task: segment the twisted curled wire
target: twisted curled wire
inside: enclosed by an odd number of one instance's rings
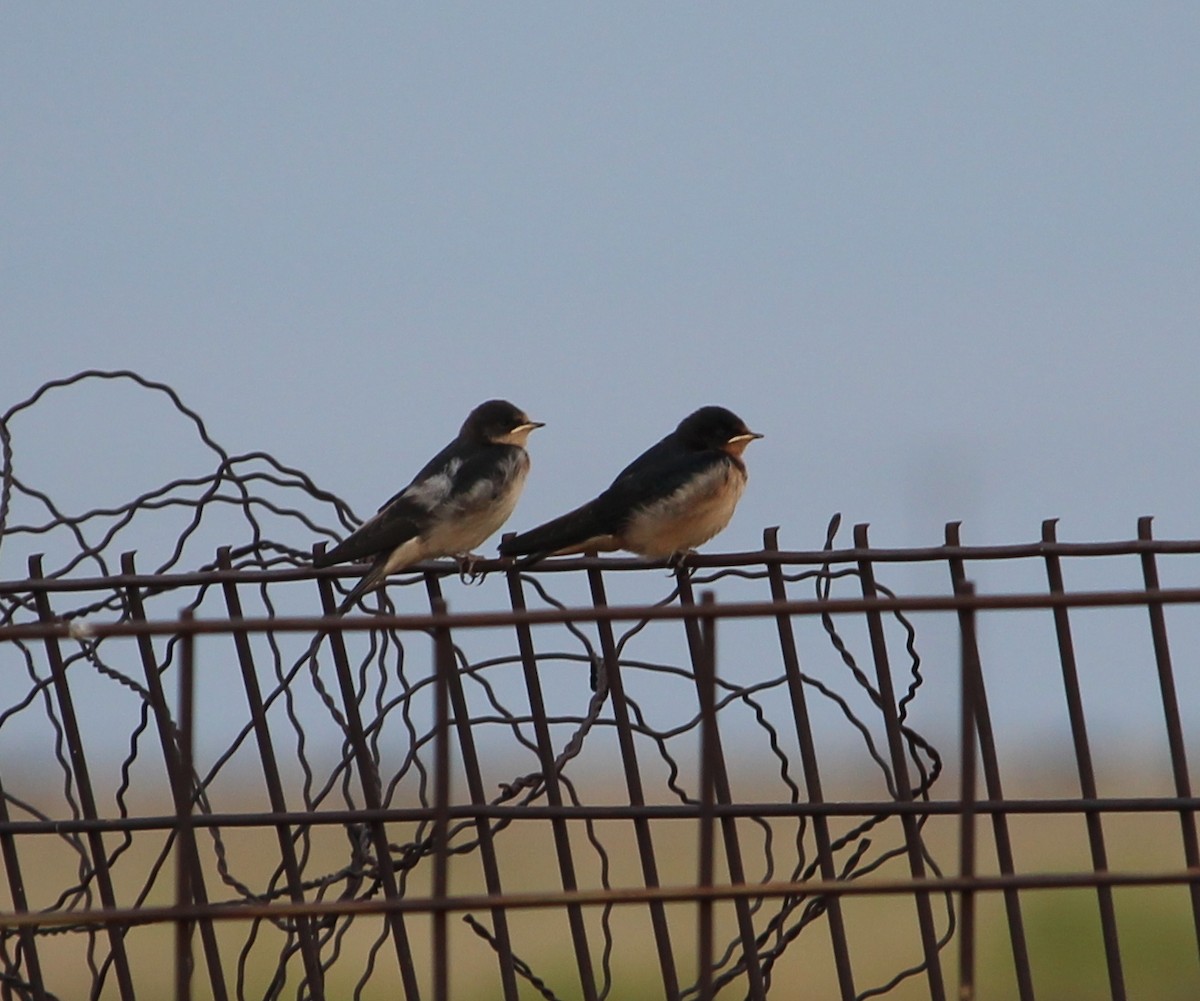
[[[88,372],[48,383],[0,416],[0,544],[22,537],[67,536],[66,553],[41,576],[54,580],[69,577],[86,564],[100,576],[111,576],[124,537],[136,537],[140,517],[170,509],[185,511],[189,518],[152,571],[306,567],[305,537],[335,538],[358,521],[348,504],[298,470],[259,450],[234,456],[212,438],[200,416],[170,387],[130,372]],[[90,380],[129,383],[166,398],[216,460],[209,472],[171,481],[116,506],[67,515],[50,496],[15,475],[12,421],[51,393]],[[338,803],[355,809],[354,762],[346,719],[322,678],[319,636],[298,655],[289,653],[281,636],[265,635],[269,682],[262,701],[294,743],[288,755],[299,769],[302,810],[314,812]],[[385,806],[411,796],[424,807],[431,804],[428,757],[435,730],[417,718],[433,680],[408,674],[405,637],[392,629],[372,631],[355,667],[355,686]],[[604,659],[580,624],[568,623],[564,631],[575,648],[536,651],[536,662],[587,665],[594,685],[582,710],[557,714],[549,721],[556,731],[570,731],[553,760],[556,777],[572,805],[583,806],[587,799],[570,770],[593,734],[616,725],[603,711],[609,698]],[[119,819],[136,816],[130,798],[153,720],[150,692],[120,663],[121,648],[80,637],[65,663],[123,691],[138,706],[113,799]],[[321,871],[310,826],[300,824],[289,835],[303,867],[302,890],[317,900],[364,901],[381,893],[380,867],[362,825],[349,824],[341,865]],[[28,683],[0,712],[0,730],[39,708],[53,737],[52,763],[62,776],[62,795],[71,818],[83,816],[59,707],[32,645],[14,640]],[[94,993],[101,991],[114,962],[86,913],[95,906],[96,866],[82,837],[65,833],[58,838],[76,860],[76,872],[45,909],[80,912],[80,923],[39,930],[38,935],[82,934]],[[462,677],[487,706],[469,721],[473,728],[503,727],[515,746],[536,757],[529,712],[520,713],[490,677],[521,662],[514,652],[472,658],[457,640],[453,647]],[[784,899],[752,901],[755,957],[767,983],[784,952],[825,913],[825,900],[799,892]],[[786,681],[781,673],[743,684],[720,678],[717,712],[745,708],[763,737],[789,802],[799,803],[804,795],[763,699]],[[654,723],[638,699],[627,695],[634,733],[667,769],[662,791],[682,804],[697,805],[699,795],[681,778],[680,753],[701,724],[698,712],[668,726]],[[223,830],[208,826],[212,863],[231,903],[266,904],[290,893],[282,858],[265,873],[237,860]],[[250,997],[253,959],[269,926],[278,957],[265,997],[280,996],[302,946],[296,922],[258,917],[250,920],[237,959],[236,997]],[[918,775],[914,795],[927,799],[942,770],[940,755],[906,719],[923,681],[913,625],[900,613],[911,680],[898,708],[906,752]],[[867,817],[833,843],[842,879],[860,879],[905,852],[904,846],[876,847],[877,830],[888,817]],[[789,859],[770,823],[753,817],[762,845],[755,879],[769,880],[782,864],[797,885],[818,877],[803,816],[797,820]],[[838,688],[806,673],[801,680],[853,727],[893,798],[897,789],[891,767],[876,747],[871,724]],[[255,728],[249,719],[214,753],[208,767],[191,777],[195,809],[212,814],[220,778],[230,771]],[[641,620],[616,637],[616,666],[624,672],[690,679],[690,668],[634,655],[650,620]],[[402,896],[435,848],[428,820],[390,848]],[[222,555],[187,567],[184,553],[207,519],[219,513],[235,515],[229,544]],[[103,612],[127,621],[133,614],[127,589],[115,585],[95,598],[53,611],[58,618],[72,620]],[[322,972],[331,972],[343,955],[355,918],[347,914],[315,927]],[[545,794],[547,776],[532,770],[499,782],[491,804],[536,804]],[[821,623],[852,684],[879,710],[881,699],[828,615]],[[734,938],[713,959],[716,988],[745,977],[751,958]],[[14,932],[0,931],[0,977],[20,995],[25,962]],[[165,838],[133,897],[134,907],[147,902],[158,889],[174,846],[174,831]],[[612,992],[615,941],[611,904],[601,909],[601,999]],[[585,834],[603,889],[612,889],[610,850],[593,820],[586,819]],[[833,584],[858,572],[826,567],[784,575],[788,583],[812,582],[819,597],[829,597]],[[450,854],[464,857],[479,851],[481,838],[476,821],[462,821],[447,832]],[[389,932],[383,927],[372,941],[352,995],[360,998],[371,983]],[[29,593],[0,594],[0,624],[14,623],[32,613]],[[766,572],[742,566],[692,576],[691,584],[715,585],[726,579],[759,580]],[[545,607],[568,607],[538,575],[525,572],[521,582]],[[558,996],[530,963],[514,956],[515,969],[546,998]],[[5,789],[7,807],[31,818],[51,819],[49,811]],[[857,996],[878,995],[926,969],[923,959]],[[179,662],[178,642],[171,638],[156,654],[154,668],[162,678]],[[194,613],[218,598],[212,583],[201,583],[184,603]],[[112,870],[131,849],[134,834],[126,830],[103,861]],[[11,524],[14,499],[41,510],[40,519]],[[273,588],[262,582],[255,594],[268,616],[279,610]],[[940,950],[954,933],[953,911],[948,897]],[[144,601],[172,596],[166,585],[142,587]],[[496,839],[514,822],[505,818],[488,822],[489,837]],[[481,922],[468,915],[468,924],[495,948],[499,945]],[[362,611],[388,611],[391,598],[382,593]],[[323,712],[318,730],[305,694],[314,694]],[[339,746],[331,765],[319,761],[331,738]],[[679,581],[655,605],[680,601]],[[404,749],[396,760],[391,739],[402,734]],[[830,550],[838,527],[835,517],[824,544]],[[938,874],[937,862],[922,844],[927,865]],[[418,575],[396,583],[403,587],[424,579]]]

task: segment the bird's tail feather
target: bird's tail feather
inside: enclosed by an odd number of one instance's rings
[[[518,534],[501,542],[500,551],[503,556],[528,556],[532,559],[521,561],[521,566],[555,553],[581,551],[588,542],[607,535],[608,531],[602,523],[593,504],[586,504],[524,533]]]
[[[386,560],[377,560],[355,585],[339,606],[336,614],[342,615],[349,611],[364,594],[377,587],[387,578]]]

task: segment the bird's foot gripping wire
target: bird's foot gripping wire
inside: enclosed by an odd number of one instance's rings
[[[486,571],[476,571],[476,566],[480,561],[484,561],[488,558],[484,555],[469,553],[456,554],[454,558],[457,565],[458,575],[461,582],[465,584],[480,584],[486,576]]]
[[[689,565],[688,561],[690,557],[696,553],[696,549],[684,549],[671,554],[666,561],[671,576],[681,576],[689,578],[696,572],[697,567]]]

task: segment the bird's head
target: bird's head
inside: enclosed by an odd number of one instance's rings
[[[675,433],[687,446],[699,449],[720,449],[734,456],[740,456],[750,442],[764,436],[750,430],[743,421],[728,409],[718,406],[704,406],[680,421]]]
[[[531,431],[544,426],[542,422],[531,421],[525,413],[510,402],[503,400],[489,400],[474,408],[468,416],[460,431],[460,438],[469,439],[483,443],[525,445]]]

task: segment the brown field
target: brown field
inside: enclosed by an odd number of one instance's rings
[[[1130,998],[1189,1001],[1200,995],[1200,964],[1186,887],[1115,890],[1124,971]],[[1028,890],[1021,895],[1037,996],[1058,1001],[1089,1001],[1110,997],[1094,890]],[[881,985],[921,956],[913,901],[905,896],[861,896],[846,901],[845,912],[857,990]],[[517,952],[563,1001],[581,996],[563,909],[553,908],[509,912],[510,928]],[[1183,867],[1178,817],[1159,814],[1128,814],[1103,819],[1111,869],[1122,871],[1174,871]],[[1081,816],[1015,816],[1011,822],[1017,866],[1023,872],[1087,872],[1091,863]],[[612,998],[662,997],[654,940],[644,905],[622,905],[612,911]],[[548,825],[538,822],[508,828],[496,839],[503,886],[510,892],[554,894],[559,885]],[[773,971],[772,997],[838,997],[827,924],[821,919],[798,936]],[[1002,898],[987,892],[977,898],[977,998],[1003,1001],[1017,997]],[[249,926],[241,920],[218,924],[228,983],[244,977],[246,997],[263,997],[278,964],[283,935],[266,924],[239,961]],[[450,920],[451,996],[466,1001],[499,997],[497,965],[491,948],[454,915]],[[75,878],[75,855],[48,834],[17,839],[31,904],[44,908]],[[127,938],[139,998],[169,998],[173,983],[173,930],[169,925],[131,929]],[[63,999],[86,997],[91,983],[85,936],[77,933],[40,939],[40,954],[51,988]],[[326,985],[329,998],[351,996],[380,937],[380,918],[359,918],[345,937]],[[688,886],[696,879],[696,827],[688,821],[658,821],[653,831],[664,885]],[[228,829],[223,834],[231,868],[258,888],[279,857],[273,831]],[[115,866],[118,902],[131,903],[165,842],[162,833],[139,833]],[[609,820],[596,826],[609,854],[612,886],[639,886],[641,877],[629,823]],[[696,908],[688,903],[667,907],[676,961],[685,984],[695,979]],[[326,873],[346,863],[346,839],[342,829],[332,825],[314,834],[305,873]],[[926,827],[927,843],[947,874],[957,871],[957,820],[933,817]],[[376,969],[361,997],[373,999],[397,998],[399,985],[391,944],[386,939],[375,955]],[[477,853],[452,861],[451,892],[482,892],[483,881]],[[418,915],[407,922],[423,985],[429,984],[429,919]],[[571,825],[582,887],[598,885],[597,856],[587,853],[583,824]],[[777,878],[794,863],[795,826],[774,821]],[[761,877],[762,829],[744,820],[738,830],[752,876]],[[980,819],[978,872],[996,872],[990,823]],[[929,998],[928,981],[918,974],[885,995],[898,1000]],[[732,904],[717,906],[718,948],[733,939],[736,928]],[[942,953],[949,997],[957,994],[957,938]],[[600,908],[587,910],[594,964],[600,966]],[[147,903],[171,903],[170,863]],[[422,866],[406,888],[409,899],[427,893],[429,866]],[[898,823],[890,820],[873,835],[881,846],[900,844]],[[301,967],[292,956],[282,996],[295,996]],[[211,863],[206,877],[211,899],[229,899]],[[199,950],[196,998],[210,997]],[[901,858],[879,872],[882,877],[902,877],[907,869]],[[166,803],[137,803],[137,813],[167,813]],[[1030,779],[1046,795],[1055,794],[1058,780]],[[1150,794],[1160,791],[1130,775],[1129,787]],[[391,841],[405,841],[413,832],[392,826]],[[945,909],[937,902],[938,931],[945,929]],[[103,997],[118,996],[111,973]],[[731,986],[721,997],[742,997],[742,989]],[[521,997],[540,996],[526,983]],[[107,950],[102,936],[96,946],[101,959]],[[475,914],[490,927],[490,914]],[[106,836],[110,852],[119,842]]]

